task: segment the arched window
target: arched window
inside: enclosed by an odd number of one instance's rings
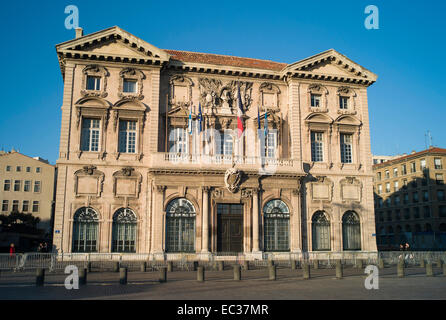
[[[289,251],[289,222],[290,214],[288,206],[284,202],[280,200],[276,199],[277,200],[272,200],[266,203],[263,209],[264,217],[264,251]]]
[[[131,209],[127,208],[119,208],[115,213],[113,217],[112,234],[112,252],[136,252],[136,235],[137,219],[135,213]]]
[[[312,222],[312,245],[313,251],[327,251],[331,250],[330,239],[330,222],[326,215],[323,211],[318,211],[313,215]]]
[[[343,215],[342,222],[343,246],[343,250],[361,250],[361,240],[360,221],[358,215],[353,211],[348,211]]]
[[[196,212],[194,207],[190,201],[184,198],[177,198],[168,203],[166,210],[166,252],[195,252],[195,228]]]
[[[97,252],[98,236],[98,215],[95,210],[89,207],[84,207],[79,209],[75,212],[73,226],[73,235],[72,252]]]

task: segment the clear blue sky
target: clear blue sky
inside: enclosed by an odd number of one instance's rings
[[[65,7],[72,4],[79,8],[80,25],[87,34],[116,25],[160,48],[225,54],[291,63],[328,49],[333,48],[380,76],[377,82],[369,88],[369,110],[371,127],[372,149],[373,154],[393,154],[425,149],[425,131],[431,130],[434,145],[446,148],[446,94],[445,67],[446,1],[364,1],[360,0],[344,1],[211,1],[59,1],[14,1],[1,2],[0,23],[3,37],[0,58],[2,65],[1,89],[0,148],[7,150],[14,148],[27,155],[48,158],[53,164],[58,156],[63,82],[54,45],[74,38],[74,30],[64,29]],[[364,26],[364,9],[371,3],[379,8],[380,30],[367,30]]]

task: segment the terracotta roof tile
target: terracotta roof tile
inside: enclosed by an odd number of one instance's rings
[[[190,52],[186,51],[172,50],[163,50],[171,55],[173,60],[176,60],[186,62],[201,63],[205,64],[222,65],[246,68],[252,68],[268,70],[275,71],[280,71],[288,65],[286,63],[282,63],[266,60],[239,57],[223,55],[204,53]]]

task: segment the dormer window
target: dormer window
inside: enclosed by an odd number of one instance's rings
[[[137,82],[136,80],[128,79],[124,79],[123,88],[123,92],[126,93],[137,93]]]
[[[86,89],[88,90],[95,91],[100,91],[100,85],[101,79],[100,77],[92,76],[87,76],[87,85]]]
[[[340,109],[344,109],[345,110],[349,108],[349,97],[341,96],[340,97]]]
[[[321,107],[321,95],[315,94],[311,94],[311,107]]]

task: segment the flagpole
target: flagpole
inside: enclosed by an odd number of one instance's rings
[[[165,120],[165,151],[167,154],[168,150],[168,94],[166,94],[166,103]]]

